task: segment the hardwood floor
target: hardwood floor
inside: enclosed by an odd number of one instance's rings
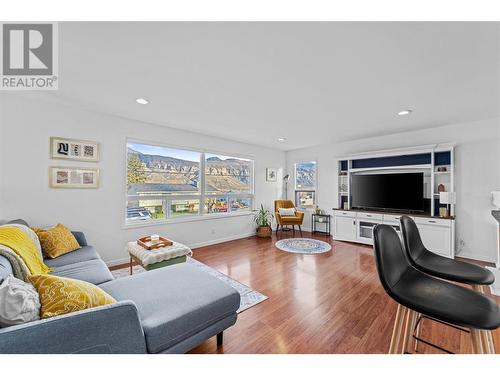
[[[311,234],[304,231],[304,236],[323,240],[332,244],[332,252],[314,255],[291,254],[274,248],[275,234],[271,240],[254,237],[205,247],[194,250],[194,258],[267,295],[269,299],[239,314],[236,324],[224,333],[224,345],[217,349],[215,336],[190,352],[193,353],[387,353],[397,304],[386,295],[379,282],[374,263],[372,247],[330,240],[328,236]],[[426,320],[422,327],[422,337],[454,352],[469,353],[471,349],[469,334]],[[425,353],[441,353],[431,347],[419,343],[419,351]],[[493,335],[500,354],[500,336],[497,329]],[[278,237],[283,238],[292,236],[291,231]]]

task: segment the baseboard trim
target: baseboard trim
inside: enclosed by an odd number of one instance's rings
[[[194,249],[206,246],[213,245],[217,244],[234,240],[246,238],[251,237],[255,235],[255,232],[250,232],[250,233],[234,235],[232,236],[216,239],[188,245],[191,249]]]
[[[195,249],[201,247],[213,245],[230,241],[240,239],[251,237],[255,235],[255,232],[246,233],[230,236],[202,242],[191,244],[187,244],[191,249]],[[128,258],[123,258],[107,261],[104,263],[109,267],[126,264],[131,260],[127,257]]]
[[[486,256],[475,254],[468,253],[464,251],[463,251],[458,254],[455,254],[455,257],[465,258],[467,259],[485,262],[489,262],[490,263],[495,264],[495,260],[492,259]]]

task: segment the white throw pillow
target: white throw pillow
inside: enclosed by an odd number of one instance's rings
[[[278,211],[281,216],[295,216],[295,208],[279,208]]]
[[[0,286],[0,327],[4,327],[28,322],[40,319],[40,302],[38,293],[34,287],[29,283],[25,282],[10,275],[4,280]]]

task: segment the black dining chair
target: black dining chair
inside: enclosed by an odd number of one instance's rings
[[[425,247],[421,239],[418,228],[414,220],[408,216],[401,216],[400,221],[404,247],[410,263],[417,269],[428,274],[442,279],[470,285],[476,292],[484,293],[483,286],[490,285],[496,280],[492,272],[480,266],[441,256],[430,251]],[[489,345],[493,351],[493,341],[491,332],[484,335],[484,331],[481,338],[484,342],[484,345]],[[420,327],[421,317],[418,317],[416,331],[418,337],[420,333]],[[415,348],[417,348],[417,340]]]
[[[382,285],[389,296],[398,303],[398,307],[395,320],[389,349],[389,353],[407,353],[412,329],[415,325],[417,314],[422,314],[440,322],[470,329],[473,349],[473,353],[492,353],[490,346],[483,346],[480,336],[483,330],[492,330],[500,327],[500,310],[494,300],[470,289],[434,277],[420,271],[413,266],[408,259],[398,234],[392,226],[380,224],[374,228],[374,248],[377,271]]]

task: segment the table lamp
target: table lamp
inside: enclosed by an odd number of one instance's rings
[[[446,215],[443,217],[449,217],[450,212],[449,207],[449,205],[457,203],[456,202],[456,193],[454,192],[440,192],[439,195],[439,203],[441,204],[445,204],[447,205],[446,210]]]

